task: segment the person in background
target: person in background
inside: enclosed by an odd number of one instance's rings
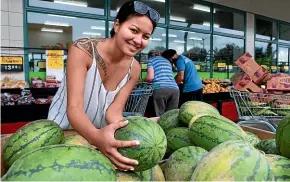
[[[202,82],[195,67],[195,66],[194,62],[185,56],[183,55],[178,55],[176,51],[173,49],[168,49],[162,53],[162,56],[169,60],[176,65],[178,73],[175,78],[176,81],[179,85],[183,83],[180,99],[179,105],[181,105],[185,102],[194,100],[198,101],[202,101],[203,100],[203,96],[202,92],[203,88]]]
[[[168,60],[161,56],[159,56],[153,57],[157,54],[155,52],[151,51],[148,55],[149,60],[147,64],[147,75],[144,81],[151,82],[153,82],[154,86],[153,97],[153,102],[155,114],[157,116],[161,116],[163,113],[172,109],[178,109],[179,97],[180,94],[178,86],[175,81],[174,78],[171,64]]]
[[[141,72],[141,68],[138,62],[134,58],[135,55],[143,50],[147,45],[160,17],[159,13],[142,2],[136,1],[128,1],[122,5],[115,19],[113,28],[110,33],[112,37],[107,39],[99,38],[83,38],[75,41],[69,49],[65,76],[51,104],[48,115],[48,119],[56,122],[63,130],[74,129],[96,147],[120,170],[134,170],[134,166],[138,165],[138,161],[123,156],[118,152],[118,148],[125,147],[131,147],[139,145],[139,141],[122,141],[116,140],[114,135],[116,130],[127,125],[128,121],[120,122],[123,118],[123,111],[128,98],[139,78]]]

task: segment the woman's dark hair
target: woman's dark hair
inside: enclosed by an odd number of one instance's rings
[[[119,23],[120,24],[121,24],[133,16],[148,16],[151,21],[153,25],[153,29],[152,33],[157,25],[156,22],[152,21],[150,17],[149,11],[145,14],[143,15],[136,12],[135,13],[134,6],[134,1],[129,1],[125,3],[124,3],[119,10],[115,19],[115,20],[118,19]],[[113,27],[110,32],[111,37],[113,37],[115,34],[114,27]]]
[[[168,60],[172,58],[177,52],[173,49],[170,49],[166,50],[160,55],[166,59],[168,59]]]

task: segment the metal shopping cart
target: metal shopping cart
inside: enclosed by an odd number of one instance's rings
[[[239,91],[233,88],[229,91],[231,96],[234,99],[237,110],[239,118],[238,124],[242,125],[247,124],[254,125],[258,124],[266,125],[272,132],[276,132],[277,125],[281,119],[290,114],[290,95],[275,94],[265,93],[255,93],[249,92]]]
[[[124,109],[123,116],[144,116],[144,115],[149,98],[153,93],[153,84],[145,82],[139,82],[141,83],[137,83],[131,94],[128,99]]]

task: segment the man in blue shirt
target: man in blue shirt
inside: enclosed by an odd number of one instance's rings
[[[179,105],[182,105],[184,102],[193,100],[202,101],[203,97],[203,96],[202,92],[203,88],[202,82],[195,67],[195,66],[194,62],[185,56],[181,55],[178,55],[176,51],[172,49],[168,49],[162,53],[163,57],[164,57],[169,60],[176,65],[178,72],[178,73],[175,78],[177,83],[179,84],[183,83],[183,87]]]
[[[153,103],[156,116],[160,116],[165,112],[172,109],[176,109],[178,108],[179,100],[179,94],[180,96],[179,88],[174,78],[171,64],[168,60],[161,56],[158,56],[154,57],[150,54],[147,55],[150,59],[147,64],[147,75],[144,81],[153,82],[154,86],[153,99]]]

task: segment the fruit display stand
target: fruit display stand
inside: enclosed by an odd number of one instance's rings
[[[259,137],[262,140],[268,139],[272,139],[275,138],[275,134],[274,133],[259,129],[250,127],[248,126],[241,126],[245,132],[246,131],[247,131],[252,133]],[[2,150],[5,143],[11,134],[3,134],[5,135],[1,135],[1,176],[2,176],[6,173],[6,169],[4,167],[2,159],[3,159],[2,154]],[[67,135],[76,134],[77,132],[73,130],[67,130],[63,132],[66,137]],[[154,117],[150,119],[156,122],[158,122],[159,117]]]

